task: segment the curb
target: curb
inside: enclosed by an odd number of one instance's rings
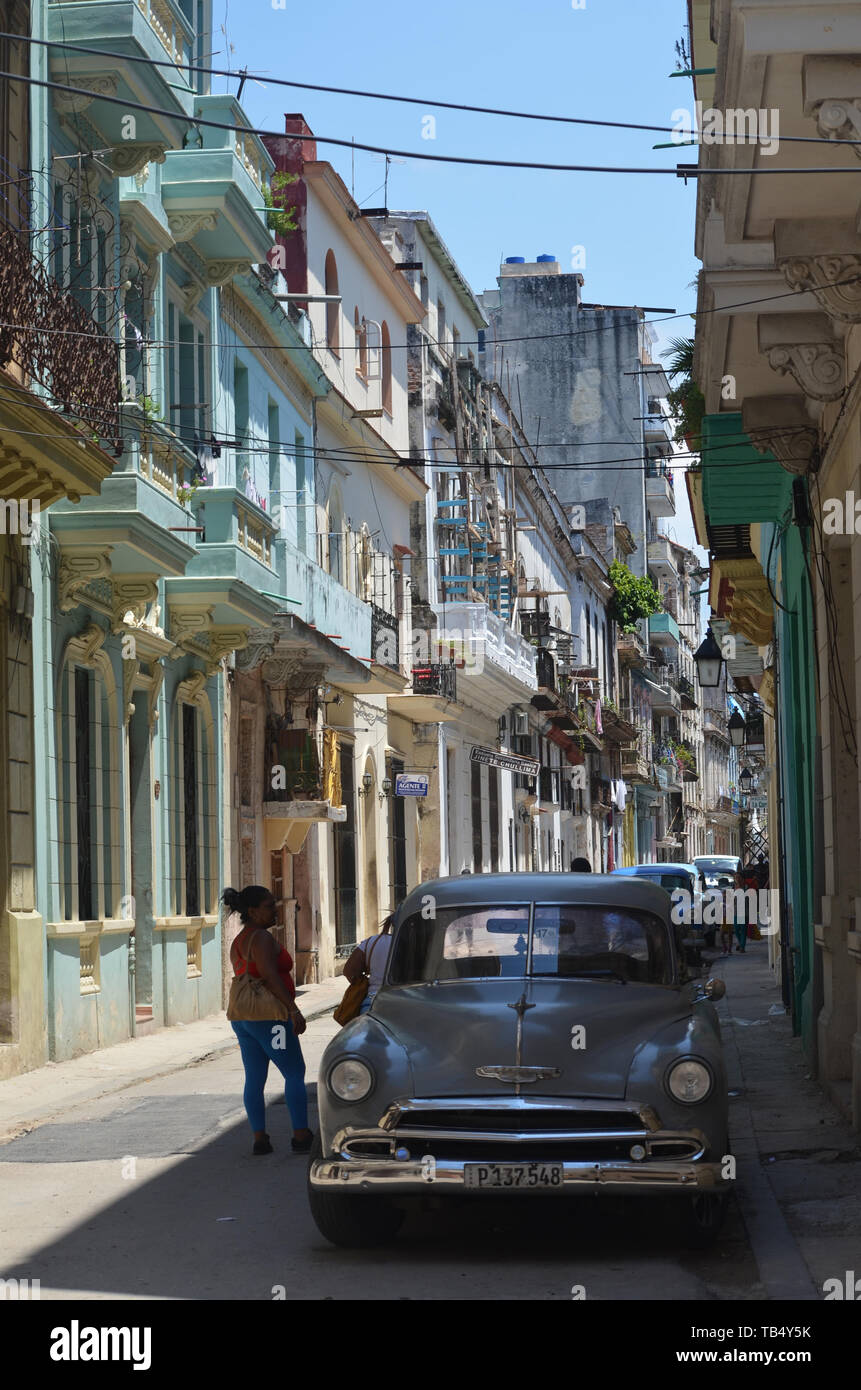
[[[0,1127],[0,1145],[6,1144],[40,1126],[53,1120],[78,1104],[88,1104],[122,1092],[146,1081],[152,1081],[172,1074],[187,1067],[198,1065],[236,1046],[235,1037],[231,1036],[201,1052],[169,1064],[163,1064],[157,1069],[120,1082],[113,1085],[109,1083],[97,1093],[58,1103],[56,1107],[30,1119],[22,1118],[4,1128]],[[330,1002],[310,1009],[303,1014],[308,1024],[333,1012],[339,1001]]]

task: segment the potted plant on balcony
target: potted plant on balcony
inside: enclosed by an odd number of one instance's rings
[[[262,184],[262,194],[264,203],[267,209],[266,219],[267,227],[277,235],[286,236],[297,228],[295,207],[285,207],[282,202],[277,202],[275,196],[298,180],[298,175],[282,171],[272,174],[270,185]]]
[[[609,567],[608,577],[613,588],[613,594],[609,607],[609,615],[617,624],[623,634],[636,632],[637,622],[662,609],[662,597],[650,578],[636,576],[622,561],[614,560]]]

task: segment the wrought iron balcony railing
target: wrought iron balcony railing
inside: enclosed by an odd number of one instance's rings
[[[13,362],[29,381],[34,381],[49,391],[62,410],[84,422],[98,437],[112,440],[119,448],[119,349],[68,290],[64,290],[33,256],[26,237],[6,225],[0,224],[0,367]]]
[[[398,670],[400,665],[399,626],[397,618],[371,602],[371,650],[374,661],[394,670]]]
[[[441,663],[412,668],[412,686],[414,694],[439,695],[452,702],[456,701],[456,667],[452,664]]]

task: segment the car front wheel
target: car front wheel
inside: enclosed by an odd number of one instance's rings
[[[720,1233],[726,1213],[727,1195],[701,1192],[690,1198],[683,1199],[677,1204],[678,1208],[676,1215],[678,1235],[683,1242],[689,1249],[706,1249],[714,1243]]]
[[[368,1248],[385,1244],[394,1239],[404,1221],[404,1213],[387,1198],[360,1194],[342,1194],[312,1187],[309,1179],[308,1192],[311,1215],[320,1233],[333,1244],[345,1248]],[[322,1155],[320,1137],[316,1136],[310,1155],[311,1164]]]

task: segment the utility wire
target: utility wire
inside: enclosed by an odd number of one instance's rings
[[[350,139],[315,135],[306,137],[320,143],[385,155],[395,158],[415,159],[433,163],[552,172],[569,172],[649,175],[694,178],[704,175],[742,175],[748,178],[755,175],[858,174],[857,167],[786,168],[782,167],[731,168],[688,166],[676,168],[650,168],[639,166],[574,165],[545,162],[492,159],[486,157],[432,154],[426,151],[405,150],[367,144]],[[276,140],[291,139],[288,133],[237,125],[102,94],[95,95],[87,89],[0,70],[0,79],[88,97],[95,101],[121,106],[125,111],[138,110],[193,127],[201,126],[230,131],[235,135],[246,134]]]
[[[245,70],[222,69],[192,64],[178,64],[172,59],[157,60],[138,55],[122,54],[82,45],[24,36],[15,36],[0,32],[0,39],[23,38],[29,42],[52,48],[58,48],[123,62],[138,62],[182,72],[193,72],[257,82],[265,86],[276,86],[397,103],[429,106],[475,114],[484,114],[517,119],[627,130],[650,133],[681,133],[678,126],[665,126],[519,111],[453,102],[432,98],[427,99],[393,94],[342,88],[250,73]],[[858,140],[835,140],[819,136],[779,136],[782,142],[818,143],[856,148],[861,144]],[[759,144],[761,139],[743,136],[725,136],[713,143],[731,142]],[[329,144],[323,137],[294,133],[291,138],[319,139]],[[189,85],[189,94],[198,95]]]

